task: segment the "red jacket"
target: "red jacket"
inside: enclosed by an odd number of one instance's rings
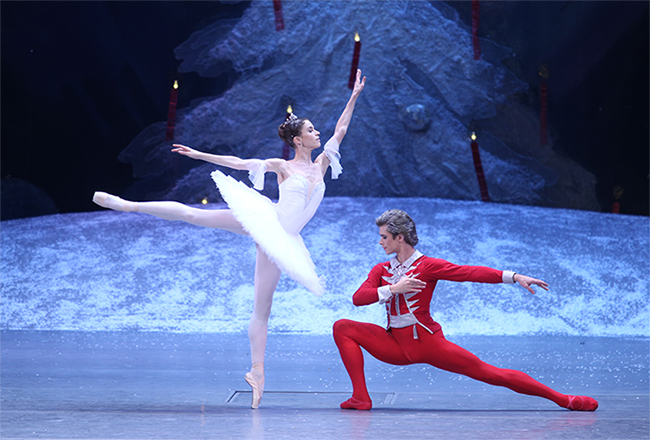
[[[378,288],[395,284],[405,275],[411,275],[425,282],[426,286],[421,292],[405,294],[393,294],[388,298],[384,299],[388,320],[387,329],[394,328],[401,328],[418,324],[425,328],[431,333],[438,331],[441,327],[430,315],[430,302],[438,280],[446,280],[462,282],[466,281],[488,283],[503,283],[503,271],[481,266],[459,266],[441,259],[429,258],[416,251],[402,266],[394,257],[388,262],[377,264],[370,272],[367,279],[353,295],[353,301],[356,306],[369,305],[380,301]],[[418,337],[414,326],[414,337]]]

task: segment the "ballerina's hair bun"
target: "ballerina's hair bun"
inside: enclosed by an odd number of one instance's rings
[[[284,123],[278,127],[278,134],[280,138],[293,148],[296,148],[294,143],[293,138],[301,134],[302,126],[305,120],[305,119],[296,117],[293,113],[289,113],[286,118]]]

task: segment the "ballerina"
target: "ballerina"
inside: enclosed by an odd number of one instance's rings
[[[291,113],[278,129],[279,136],[293,148],[295,155],[289,162],[280,158],[264,159],[241,159],[237,157],[205,153],[180,144],[173,144],[173,152],[195,159],[238,170],[248,170],[255,189],[263,189],[265,172],[276,173],[279,187],[279,199],[276,204],[242,183],[218,171],[213,172],[212,177],[230,209],[210,210],[193,208],[174,201],[151,202],[133,202],[102,192],[96,192],[92,200],[100,206],[119,211],[144,213],[168,220],[181,221],[200,226],[220,229],[243,235],[250,235],[255,241],[257,250],[254,283],[254,303],[248,330],[251,350],[252,368],[244,377],[252,389],[252,408],[258,408],[264,391],[264,362],[269,318],[275,289],[283,272],[315,294],[322,295],[324,288],[299,233],[315,213],[322,200],[325,189],[323,178],[329,166],[334,180],[341,172],[339,146],[347,132],[358,96],[364,88],[366,79],[358,69],[353,90],[345,108],[339,118],[333,135],[324,146],[324,151],[312,161],[312,152],[321,146],[320,134],[310,120],[298,118]]]

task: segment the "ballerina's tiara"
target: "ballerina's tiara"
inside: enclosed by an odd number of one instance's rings
[[[295,116],[295,114],[291,112],[291,113],[288,114],[285,119],[285,124],[287,124],[298,120],[297,116]]]

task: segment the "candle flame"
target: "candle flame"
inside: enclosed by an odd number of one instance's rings
[[[174,89],[178,89],[178,82],[179,81],[175,80],[173,86]]]
[[[208,203],[208,199],[207,198],[203,198],[201,202],[204,206],[205,205]]]
[[[360,40],[359,34],[357,33],[355,33],[355,37],[354,38],[355,42],[359,42]]]
[[[289,104],[287,108],[287,113],[289,114],[293,113],[292,108],[291,104],[290,106]]]
[[[472,132],[470,137],[472,141],[475,141],[477,138],[476,134],[474,133],[476,132]]]

